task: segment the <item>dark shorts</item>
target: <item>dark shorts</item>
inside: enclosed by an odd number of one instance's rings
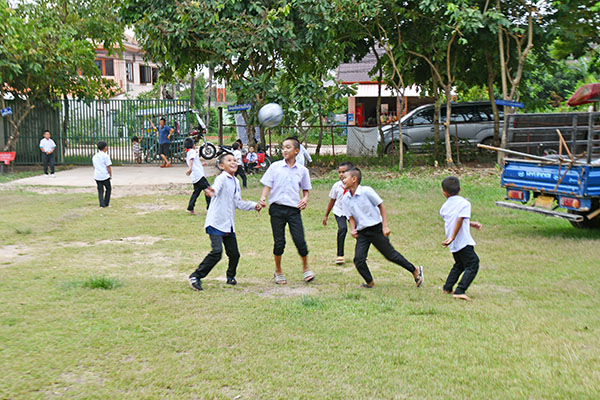
[[[160,154],[164,155],[167,157],[171,156],[170,155],[170,143],[162,143],[164,144],[160,144]]]

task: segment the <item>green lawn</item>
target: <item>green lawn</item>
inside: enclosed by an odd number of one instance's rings
[[[312,266],[318,276],[314,284],[302,284],[300,260],[290,239],[283,259],[288,286],[273,285],[272,241],[267,212],[238,212],[237,226],[241,257],[236,288],[224,284],[226,264],[223,260],[206,279],[204,292],[191,291],[186,279],[210,248],[204,229],[204,199],[200,199],[199,215],[193,218],[184,212],[190,188],[120,198],[116,187],[111,209],[98,210],[95,192],[46,194],[0,190],[0,330],[0,398],[142,398],[263,399],[522,398],[597,398],[600,391],[600,231],[577,230],[564,221],[495,207],[493,202],[503,197],[496,172],[485,170],[464,174],[462,194],[473,203],[473,217],[484,224],[483,230],[474,234],[482,267],[469,293],[475,301],[469,304],[441,294],[441,285],[453,262],[449,251],[441,247],[444,226],[437,212],[444,200],[439,183],[444,174],[418,169],[398,178],[378,171],[367,172],[364,184],[373,186],[386,201],[394,246],[415,264],[425,265],[425,287],[416,290],[411,274],[387,262],[373,249],[368,259],[378,287],[370,291],[358,289],[361,279],[351,263],[335,267],[335,220],[324,228],[321,223],[334,173],[315,181],[308,208],[303,214]],[[254,176],[243,197],[257,200],[261,188]],[[347,259],[352,259],[354,238],[347,237]]]

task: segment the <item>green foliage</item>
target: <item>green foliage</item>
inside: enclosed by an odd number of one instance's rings
[[[117,288],[122,286],[122,283],[118,279],[104,276],[94,276],[96,277],[91,277],[81,282],[81,287],[88,289],[98,289],[109,290]]]

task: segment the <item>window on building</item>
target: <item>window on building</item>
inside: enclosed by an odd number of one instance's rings
[[[151,83],[152,81],[151,70],[149,66],[141,65],[140,66],[140,83],[144,84],[147,83]]]
[[[104,61],[105,67],[105,71],[104,75],[107,76],[114,76],[114,61],[111,59],[107,59],[105,60]]]
[[[134,81],[133,68],[133,63],[127,62],[126,65],[126,70],[127,80],[128,82],[132,82]]]
[[[94,61],[99,70],[102,76],[103,73],[102,62],[102,60],[97,59]]]
[[[152,68],[152,84],[155,84],[158,80],[158,69],[156,68]]]

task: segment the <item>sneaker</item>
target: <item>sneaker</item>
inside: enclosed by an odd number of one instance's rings
[[[55,178],[55,174],[54,173],[50,175],[51,178]]]
[[[236,285],[237,283],[236,279],[233,277],[227,277],[227,279],[226,283],[230,285]]]
[[[338,256],[336,259],[335,263],[338,264],[344,264],[345,262],[345,260],[343,256]]]
[[[417,286],[417,288],[419,288],[423,285],[424,281],[423,266],[419,266],[419,274],[416,279],[415,277],[415,282]]]
[[[195,211],[193,210],[187,210],[188,214],[192,215],[196,215]]]
[[[189,280],[190,285],[194,290],[199,291],[203,290],[201,283],[201,280],[199,279],[195,276],[191,276],[190,275]]]

